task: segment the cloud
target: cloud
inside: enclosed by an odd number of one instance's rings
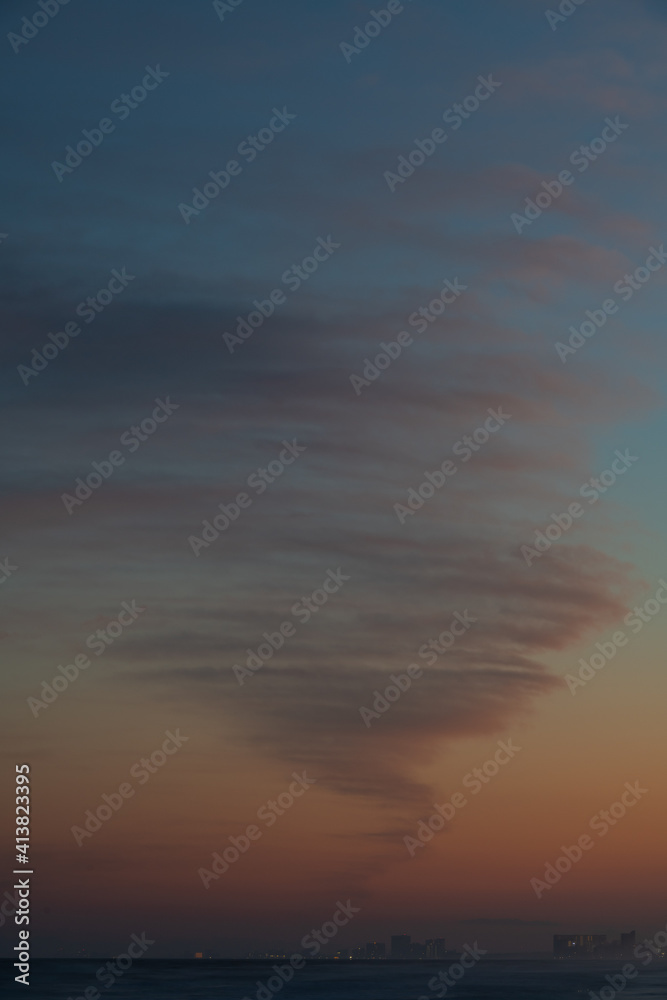
[[[100,684],[132,689],[137,683],[210,716],[234,714],[249,746],[265,757],[314,768],[322,787],[343,796],[372,798],[390,813],[418,810],[432,795],[420,775],[438,751],[462,738],[500,733],[563,685],[542,660],[620,619],[634,590],[633,570],[573,536],[528,568],[517,552],[542,516],[591,474],[589,452],[580,432],[582,421],[603,424],[619,417],[619,397],[626,413],[638,414],[654,404],[645,387],[625,375],[564,372],[539,341],[530,345],[514,324],[476,295],[464,296],[446,319],[416,342],[358,399],[348,379],[406,319],[406,300],[429,302],[425,291],[404,288],[366,317],[277,314],[232,357],[223,349],[219,331],[234,320],[234,305],[221,313],[199,302],[173,310],[144,298],[122,304],[85,340],[70,346],[19,399],[21,433],[34,449],[31,463],[16,462],[4,509],[24,548],[35,546],[52,582],[65,581],[77,592],[93,561],[103,552],[115,599],[89,606],[83,593],[78,621],[106,612],[130,595],[151,609],[151,617],[109,652]],[[154,396],[170,393],[181,408],[69,517],[59,496],[116,446],[121,432],[148,412]],[[242,688],[231,672],[321,581],[328,567],[340,567],[351,580]],[[282,438],[296,438],[307,450],[196,560],[187,539],[245,487],[252,471],[276,458]],[[469,462],[460,461],[452,481],[402,525],[393,507],[448,457],[460,436],[472,433],[498,405],[512,418]],[[589,280],[606,280],[620,262],[614,252],[555,238],[536,244],[532,267],[588,268]],[[369,731],[358,713],[411,661],[424,666],[424,675]],[[441,662],[427,667],[417,650],[444,629],[454,612],[467,610],[479,621]],[[531,256],[517,248],[502,261],[506,272],[531,266]],[[37,484],[31,467],[36,455],[45,473]],[[94,399],[95,421],[81,419]],[[127,594],[127,567],[132,567],[132,595]]]

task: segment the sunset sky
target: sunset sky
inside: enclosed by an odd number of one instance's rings
[[[667,922],[664,761],[666,604],[638,628],[626,614],[654,598],[667,574],[665,442],[665,154],[667,10],[660,0],[588,0],[552,27],[539,0],[410,0],[356,53],[346,48],[383,3],[244,0],[237,7],[170,0],[85,4],[73,0],[16,50],[7,39],[0,74],[12,97],[3,129],[11,149],[3,159],[3,422],[7,435],[0,558],[15,567],[2,584],[4,801],[12,800],[14,764],[29,761],[32,770],[35,948],[40,955],[111,954],[137,932],[157,941],[149,957],[213,950],[228,957],[275,945],[291,950],[348,899],[361,910],[329,946],[330,951],[402,932],[502,950],[547,950],[553,933],[653,933]],[[530,883],[623,794],[626,781],[648,792],[539,900]],[[404,843],[440,804],[462,789],[468,804],[412,858]],[[262,836],[207,889],[198,873],[254,822]],[[79,847],[71,831],[126,781],[135,793]],[[414,662],[423,672],[388,710],[366,726],[360,711]],[[234,670],[286,621],[294,630],[264,665],[240,683]],[[525,558],[520,550],[577,501],[583,513],[541,554]],[[304,772],[315,783],[269,826],[256,813]],[[459,613],[477,619],[434,664],[419,654]],[[510,741],[520,749],[476,795],[462,780]],[[628,640],[587,684],[566,681],[620,629]],[[29,703],[80,653],[91,662],[48,706]],[[188,738],[143,784],[130,768],[162,747],[166,731]],[[117,618],[123,604],[142,609],[99,656],[85,639]],[[517,226],[511,217],[568,169],[571,178],[537,217]],[[455,470],[420,508],[405,514],[409,495],[448,459]],[[108,477],[81,503],[61,499],[115,452]],[[401,353],[372,380],[350,380],[403,332]],[[16,33],[38,5],[7,0],[0,34]],[[232,522],[204,547],[191,541],[241,493]],[[308,618],[294,607],[338,574],[347,577]],[[486,424],[490,410],[507,416],[468,457],[459,442]],[[557,350],[587,318],[586,309],[605,321],[571,353]],[[68,325],[81,331],[30,376],[25,371]],[[579,490],[615,463],[616,479],[593,504]],[[192,200],[231,160],[236,164],[208,205]],[[100,139],[89,154],[58,169],[86,129]],[[12,887],[10,816],[2,826],[4,892]],[[258,309],[274,312],[234,344],[238,323]],[[417,314],[444,291],[447,305],[424,324]],[[122,101],[146,79],[145,100]]]

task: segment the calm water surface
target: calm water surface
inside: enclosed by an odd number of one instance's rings
[[[421,997],[436,1000],[436,993],[429,989],[428,981],[441,970],[446,972],[449,962],[359,963],[312,962],[296,973],[293,979],[276,992],[259,989],[274,975],[271,962],[198,961],[138,961],[110,988],[104,988],[94,976],[102,960],[54,961],[41,960],[32,962],[31,984],[28,988],[14,983],[11,962],[2,961],[0,994],[4,997],[24,996],[26,1000],[83,999],[86,988],[98,987],[101,1000],[249,1000],[341,1000],[417,1000]],[[484,960],[470,970],[456,986],[447,988],[446,1000],[591,1000],[603,990],[602,997],[611,1000],[611,990],[605,976],[618,974],[624,962],[612,963]],[[625,1000],[653,1000],[667,996],[667,965],[657,963],[644,969],[617,994]]]

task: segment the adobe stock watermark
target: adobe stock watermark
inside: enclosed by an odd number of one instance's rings
[[[185,224],[190,225],[191,217],[198,216],[224,190],[229,186],[232,177],[237,177],[243,172],[243,166],[236,160],[232,159],[227,162],[225,169],[209,172],[210,181],[205,182],[202,188],[193,188],[193,197],[191,205],[182,202],[178,206],[178,210]],[[276,135],[284,130],[297,116],[288,112],[285,105],[281,111],[274,107],[273,114],[266,127],[261,128],[256,135],[248,135],[238,146],[236,152],[249,163],[253,162],[257,155],[273,142]]]
[[[570,691],[574,696],[579,687],[583,687],[595,677],[600,670],[604,668],[609,661],[614,658],[618,649],[625,647],[630,639],[623,630],[618,630],[612,635],[610,640],[594,643],[598,652],[591,654],[589,661],[583,658],[579,659],[580,668],[576,677],[568,673],[565,677]],[[658,587],[653,598],[649,598],[642,606],[636,606],[624,617],[624,624],[631,628],[632,633],[636,634],[660,612],[667,602],[667,582],[660,578]]]
[[[254,300],[252,304],[255,308],[245,317],[237,316],[237,326],[235,335],[225,331],[222,336],[230,353],[234,353],[234,348],[244,342],[272,315],[276,307],[285,304],[288,295],[279,288],[274,288],[265,300]],[[318,237],[311,255],[307,256],[298,264],[294,264],[282,273],[281,281],[292,292],[296,292],[301,286],[342,244],[333,242],[331,235],[326,238]]]
[[[411,688],[413,680],[421,679],[424,671],[415,663],[410,663],[403,674],[391,674],[389,678],[390,682],[382,694],[377,688],[373,693],[374,697],[372,710],[364,706],[359,706],[359,712],[366,728],[370,728],[372,719],[378,719]],[[455,644],[456,639],[464,635],[471,625],[478,621],[466,609],[463,614],[455,612],[448,628],[442,631],[436,640],[431,639],[420,648],[419,655],[422,656],[422,651],[426,650],[429,665],[433,665],[437,660],[439,655],[445,654]]]
[[[220,503],[218,506],[220,513],[214,515],[211,521],[203,520],[201,538],[195,535],[187,536],[194,555],[198,557],[202,548],[207,548],[220,537],[220,534],[239,518],[241,511],[250,507],[254,499],[244,492],[236,494],[235,501],[228,504]],[[283,440],[284,447],[277,458],[268,463],[266,468],[259,468],[249,476],[246,482],[258,496],[265,492],[272,483],[283,474],[287,466],[292,464],[307,447],[298,444],[295,438],[291,442]]]
[[[285,641],[296,634],[297,628],[291,621],[285,620],[279,625],[279,630],[273,633],[263,633],[264,642],[259,645],[256,651],[248,648],[245,668],[234,663],[233,670],[238,682],[241,687],[247,677],[252,677],[273,655],[274,651],[279,650],[284,645]],[[338,591],[350,577],[342,573],[339,566],[336,572],[329,568],[321,587],[314,590],[309,597],[303,597],[292,606],[291,613],[301,624],[307,623],[313,614],[326,604],[330,596]]]
[[[74,496],[66,493],[61,495],[61,499],[69,515],[73,513],[74,508],[81,505],[107,480],[112,476],[116,469],[125,463],[126,458],[120,450],[115,449],[110,452],[107,459],[92,462],[93,471],[87,474],[84,481],[83,477],[78,477],[75,481]],[[157,397],[154,401],[156,405],[151,416],[144,418],[139,425],[133,425],[120,436],[120,444],[127,448],[129,454],[134,452],[154,434],[160,424],[164,423],[174,411],[180,408],[180,404],[173,404],[168,395],[165,402]]]
[[[395,173],[389,170],[384,172],[383,176],[391,192],[395,192],[397,185],[405,183],[426,160],[435,153],[437,147],[448,140],[449,134],[440,127],[435,127],[426,139],[414,139],[415,147],[406,156],[402,154],[398,157]],[[473,93],[469,94],[459,103],[454,104],[443,112],[442,120],[451,126],[451,132],[457,131],[462,125],[503,83],[494,80],[491,74],[486,77],[478,76],[478,84]]]
[[[209,889],[211,882],[217,880],[244,854],[249,850],[251,843],[260,839],[264,832],[255,824],[249,824],[241,835],[228,837],[229,845],[222,850],[222,856],[217,852],[213,852],[210,870],[202,867],[197,870],[197,874],[200,878],[205,889]],[[281,792],[274,800],[269,800],[257,810],[257,818],[263,822],[267,828],[272,827],[280,816],[292,807],[296,799],[301,797],[317,780],[309,777],[304,770],[302,774],[292,773],[293,780],[286,791]]]
[[[448,477],[453,477],[459,469],[452,460],[446,458],[436,470],[424,473],[426,479],[416,488],[410,487],[407,492],[406,506],[397,502],[392,506],[400,524],[404,524],[407,517],[415,513],[445,485]],[[501,405],[495,410],[489,408],[486,412],[490,415],[469,435],[465,435],[452,446],[452,453],[466,462],[487,443],[491,436],[496,433],[511,418],[510,414],[503,413]]]
[[[418,849],[425,847],[433,838],[436,833],[443,830],[446,822],[451,822],[457,811],[468,805],[468,800],[462,792],[456,791],[451,796],[449,800],[442,804],[434,804],[435,812],[425,821],[419,819],[416,838],[409,835],[404,836],[403,841],[410,857],[414,857]],[[483,762],[479,767],[475,767],[462,778],[462,785],[471,790],[471,795],[477,795],[499,772],[522,748],[515,746],[510,738],[508,743],[504,741],[497,741],[497,749],[492,757]]]
[[[476,940],[473,945],[464,944],[458,962],[451,963],[446,972],[440,971],[428,981],[428,987],[438,1000],[445,997],[450,987],[455,987],[461,980],[467,971],[473,967],[488,951],[479,947]],[[422,995],[417,1000],[433,1000],[429,995]]]
[[[12,894],[5,890],[4,894],[4,898],[0,906],[0,928],[4,926],[8,918],[14,917],[14,915],[18,912],[19,898],[17,890]]]
[[[364,364],[363,375],[351,374],[349,378],[356,395],[361,395],[363,385],[367,387],[401,355],[403,348],[411,346],[414,341],[411,334],[403,329],[397,336],[395,341],[380,343],[381,351],[372,361],[367,357]],[[445,310],[446,306],[454,303],[457,299],[469,286],[461,284],[457,276],[453,282],[444,278],[442,289],[438,296],[431,300],[427,306],[421,306],[408,316],[408,324],[416,329],[418,333],[423,333]]]
[[[91,666],[91,660],[83,653],[78,653],[71,664],[59,665],[57,669],[61,672],[53,678],[50,684],[43,682],[40,694],[41,700],[31,696],[26,699],[34,718],[51,704],[78,678],[81,671]],[[126,628],[131,627],[145,608],[137,606],[135,599],[130,602],[123,601],[118,616],[103,628],[98,629],[86,638],[85,645],[99,657],[122,635]]]
[[[126,781],[121,783],[116,791],[109,794],[105,793],[101,795],[102,803],[93,810],[89,809],[83,814],[85,818],[83,827],[75,825],[71,827],[71,833],[79,848],[87,838],[91,838],[114,814],[120,810],[127,800],[134,796],[136,791],[131,782]],[[175,734],[169,730],[165,731],[166,739],[162,742],[161,747],[152,752],[150,757],[142,758],[131,766],[128,773],[132,778],[136,778],[139,785],[144,785],[181,747],[190,738],[181,734],[178,728]]]
[[[575,846],[561,846],[562,853],[553,864],[549,862],[545,863],[543,878],[534,877],[530,879],[530,885],[538,899],[560,881],[564,874],[568,873],[582,858],[584,853],[592,849],[596,843],[587,832],[578,837]],[[626,782],[620,798],[607,809],[600,810],[591,819],[588,825],[597,835],[599,839],[603,838],[649,790],[640,786],[640,782],[635,780],[634,784]]]
[[[599,992],[589,991],[589,997],[593,1000],[614,1000],[615,996],[623,990],[629,981],[637,977],[640,971],[633,963],[626,963],[617,975],[604,975],[609,985],[602,988]],[[650,939],[646,939],[634,948],[633,954],[636,959],[642,959],[642,966],[646,967],[652,963],[655,957],[663,958],[667,942],[667,924],[664,930],[660,930]]]
[[[552,31],[555,31],[559,24],[567,21],[586,0],[562,0],[558,7],[558,12],[548,9],[544,11],[548,23]]]
[[[7,557],[0,562],[0,584],[4,583],[18,570],[18,566],[11,564],[9,557]]]
[[[340,928],[347,925],[354,915],[360,912],[360,907],[352,906],[350,898],[344,903],[337,901],[335,910],[330,920],[326,921],[318,928],[313,928],[301,939],[301,947],[308,952],[308,957],[313,958],[318,955],[322,948],[337,935]],[[296,952],[290,956],[289,964],[281,966],[274,965],[272,969],[276,974],[263,983],[260,980],[256,980],[257,990],[254,995],[254,1000],[269,1000],[282,989],[284,985],[294,977],[295,972],[303,968],[306,960],[302,953]],[[248,996],[242,1000],[252,1000]]]
[[[115,131],[116,125],[111,118],[103,117],[96,128],[82,130],[83,139],[78,142],[75,150],[72,145],[66,146],[64,162],[53,161],[51,166],[59,182],[62,183],[65,175],[70,174],[98,147],[102,144],[106,136]],[[149,92],[153,91],[171,74],[161,70],[159,64],[154,68],[146,66],[146,73],[140,84],[133,87],[129,94],[123,93],[111,103],[110,110],[122,122],[147,98]]]
[[[126,951],[114,957],[113,961],[108,961],[97,969],[95,976],[98,982],[108,991],[131,967],[135,961],[143,956],[150,946],[156,944],[155,940],[148,939],[144,931],[139,937],[136,933],[132,933]],[[102,995],[94,985],[87,988],[81,997],[69,997],[68,1000],[98,1000]]]
[[[59,12],[61,7],[67,5],[71,0],[38,0],[39,9],[30,18],[23,16],[21,23],[21,33],[17,34],[13,32],[8,33],[7,38],[14,52],[18,54],[23,45],[27,45],[29,41],[37,35],[40,29],[46,26]]]
[[[538,219],[562,194],[565,189],[573,184],[576,178],[568,169],[559,172],[557,179],[541,182],[541,186],[544,190],[537,193],[533,199],[526,198],[523,214],[517,212],[511,213],[510,219],[517,233],[521,234],[522,230]],[[590,141],[588,145],[581,145],[570,154],[569,161],[582,174],[601,155],[605,152],[609,145],[615,142],[629,124],[622,123],[617,115],[614,120],[606,118],[600,136]]]
[[[51,342],[44,345],[39,352],[35,347],[32,351],[32,365],[18,365],[17,371],[23,383],[26,387],[31,377],[35,377],[47,367],[50,361],[54,360],[69,344],[70,340],[81,333],[81,327],[75,322],[66,322],[63,330],[55,333],[50,332],[47,336]],[[124,265],[120,272],[116,268],[111,271],[111,278],[105,287],[99,290],[96,294],[81,301],[76,308],[75,313],[88,325],[113,302],[114,296],[120,295],[136,276],[128,274]]]
[[[565,512],[550,515],[553,524],[548,524],[543,531],[535,530],[535,538],[532,545],[523,544],[520,549],[525,562],[529,566],[542,555],[571,528],[574,522],[583,516],[586,510],[579,502],[571,502]],[[604,470],[596,477],[592,477],[579,487],[580,496],[587,498],[589,506],[595,504],[640,457],[631,455],[628,448],[623,452],[616,450],[610,468]]]
[[[225,14],[231,13],[242,4],[245,0],[213,0],[213,7],[220,21],[224,21]]]
[[[357,25],[354,30],[353,43],[341,42],[339,47],[347,63],[350,63],[354,54],[359,54],[370,44],[371,40],[379,35],[381,31],[389,25],[394,17],[399,14],[405,9],[400,0],[388,0],[386,7],[378,11],[374,10],[369,11],[370,20],[365,24],[363,29]]]
[[[575,353],[606,324],[607,318],[618,311],[619,305],[614,298],[609,298],[604,301],[599,309],[584,311],[587,318],[578,328],[573,325],[569,327],[570,335],[567,344],[559,341],[555,343],[555,350],[562,362],[566,363],[568,355]],[[623,303],[628,302],[649,280],[652,274],[661,269],[667,260],[667,254],[664,249],[664,243],[658,249],[651,246],[644,265],[638,266],[632,274],[626,274],[614,283],[613,291],[622,298]],[[655,266],[650,265],[653,259]]]

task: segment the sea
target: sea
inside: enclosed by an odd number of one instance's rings
[[[15,983],[11,960],[0,961],[0,997],[23,997],[35,1000],[94,1000],[108,997],[112,1000],[275,1000],[428,1000],[536,1000],[611,1000],[619,994],[626,1000],[653,1000],[667,997],[667,962],[657,961],[643,969],[639,963],[636,976],[622,983],[624,962],[483,959],[452,986],[437,978],[440,971],[446,974],[451,961],[359,962],[311,961],[287,983],[274,972],[272,965],[284,965],[283,961],[201,961],[139,960],[108,988],[95,975],[104,960],[41,960],[31,961],[30,986]]]

